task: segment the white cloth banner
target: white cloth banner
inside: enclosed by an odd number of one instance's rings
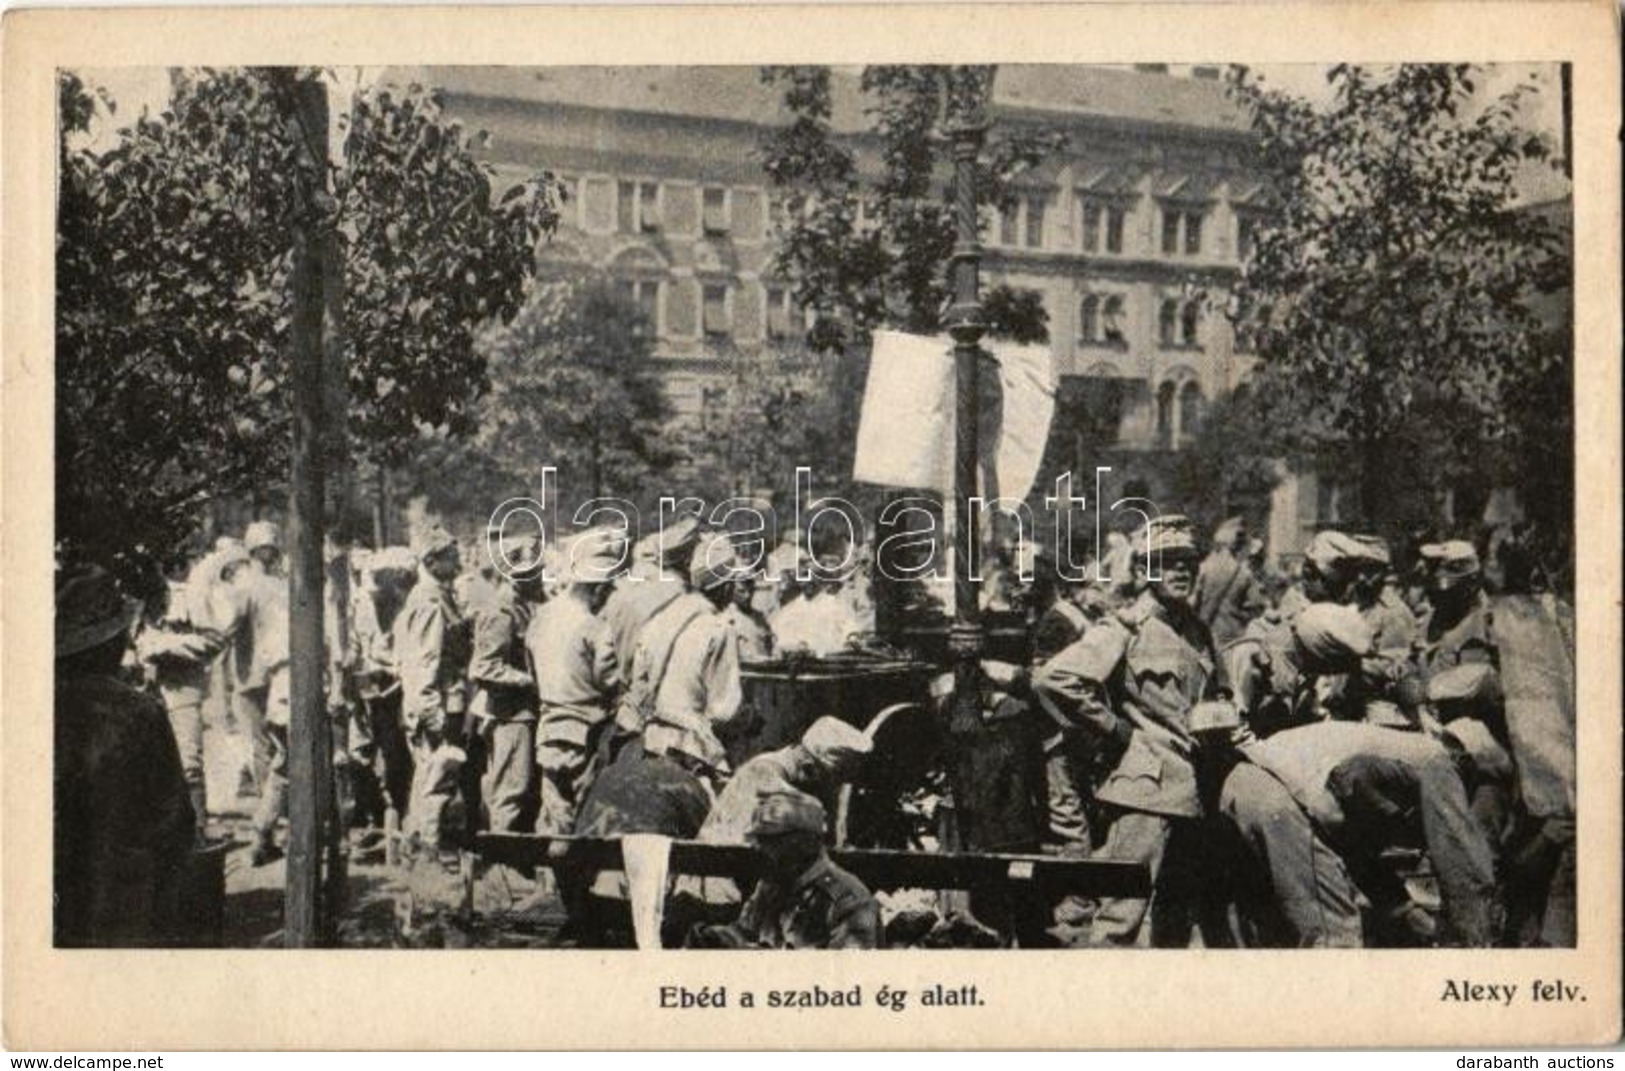
[[[875,333],[859,428],[854,474],[856,480],[892,487],[929,489],[951,495],[955,428],[955,378],[952,339],[883,331]],[[993,341],[982,346],[998,363],[997,380],[982,377],[979,453],[981,458],[979,488],[984,497],[1022,499],[1032,488],[1048,437],[1054,408],[1055,380],[1049,348]]]

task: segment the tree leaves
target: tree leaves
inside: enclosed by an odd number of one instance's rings
[[[120,129],[118,144],[102,154],[62,144],[58,247],[58,539],[65,552],[111,561],[139,542],[169,561],[183,557],[201,499],[278,486],[286,469],[288,273],[300,199],[299,141],[282,83],[300,75],[272,68],[176,71],[170,106]],[[424,427],[465,434],[486,379],[474,339],[484,324],[513,317],[521,302],[537,243],[554,228],[561,194],[550,176],[537,176],[497,202],[467,139],[421,88],[359,94],[344,136],[345,159],[327,175],[334,196],[317,196],[340,237],[345,274],[342,330],[351,399],[346,425],[363,455],[390,456],[410,449]],[[82,80],[65,71],[58,82],[64,131],[85,130],[95,105]]]
[[[1423,411],[1448,418],[1460,456],[1481,452],[1485,438],[1528,435],[1518,429],[1526,381],[1566,362],[1530,305],[1535,293],[1568,275],[1567,250],[1548,218],[1515,205],[1513,182],[1520,159],[1549,151],[1540,139],[1516,124],[1520,86],[1479,107],[1473,100],[1472,67],[1406,64],[1385,72],[1341,64],[1328,71],[1333,103],[1321,111],[1263,85],[1247,70],[1232,73],[1232,93],[1251,111],[1261,165],[1275,196],[1274,211],[1260,228],[1237,295],[1239,306],[1276,310],[1257,335],[1264,374],[1270,383],[1311,383],[1316,401],[1299,418],[1325,419],[1330,431],[1359,445],[1365,461],[1366,506],[1375,522],[1385,506],[1379,488],[1392,480],[1390,449]],[[1435,457],[1433,486],[1456,461]]]

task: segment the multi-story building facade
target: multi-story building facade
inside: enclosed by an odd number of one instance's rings
[[[986,277],[1043,294],[1060,381],[1092,379],[1118,382],[1123,400],[1117,443],[1134,448],[1176,447],[1190,436],[1204,401],[1232,388],[1248,367],[1224,310],[1224,294],[1244,255],[1260,187],[1248,174],[1246,122],[1226,96],[1216,67],[1189,71],[1015,65],[999,70],[992,113],[999,124],[1038,124],[1066,132],[1068,147],[1020,178],[1016,205],[986,226]],[[488,156],[499,171],[516,178],[546,167],[562,177],[571,196],[563,225],[542,254],[559,265],[577,262],[607,271],[653,323],[677,411],[695,414],[719,368],[721,343],[752,347],[801,330],[789,282],[772,276],[771,189],[758,160],[763,136],[787,121],[775,88],[763,84],[753,68],[661,68],[439,68],[394,76],[418,78],[444,91],[448,112],[493,134]],[[837,73],[834,129],[863,148],[865,123],[855,77]]]
[[[1017,179],[1014,205],[985,221],[984,279],[1039,292],[1046,310],[1060,395],[1049,454],[1052,469],[1112,466],[1131,494],[1162,496],[1169,453],[1189,444],[1208,403],[1236,387],[1253,361],[1226,314],[1226,296],[1240,269],[1261,204],[1261,185],[1249,169],[1252,142],[1245,118],[1227,95],[1218,68],[1005,66],[995,79],[991,113],[995,126],[1037,125],[1065,133],[1066,147]],[[773,189],[760,163],[763,139],[790,121],[776,89],[750,67],[484,68],[397,70],[388,77],[438,87],[450,114],[492,135],[486,156],[502,178],[518,180],[546,167],[562,178],[570,195],[562,227],[541,252],[555,268],[591,267],[608,273],[651,322],[668,392],[680,419],[699,420],[723,395],[730,356],[804,331],[791,282],[773,274]],[[835,71],[832,128],[856,147],[860,167],[878,168],[856,71]]]

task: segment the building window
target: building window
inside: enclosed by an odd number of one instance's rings
[[[792,338],[799,330],[792,290],[788,287],[778,286],[771,286],[766,289],[766,335],[769,340],[780,340]]]
[[[1024,243],[1028,248],[1041,249],[1044,244],[1044,221],[1046,202],[1042,196],[1033,195],[1025,198],[1025,218]]]
[[[1087,344],[1121,346],[1125,341],[1122,325],[1124,310],[1124,299],[1119,295],[1087,295],[1081,299],[1079,309],[1079,341]]]
[[[1178,255],[1182,252],[1187,255],[1200,254],[1202,246],[1204,214],[1200,210],[1165,207],[1163,213],[1161,249],[1164,255]]]
[[[1127,208],[1123,204],[1092,198],[1087,198],[1082,201],[1080,234],[1082,251],[1089,253],[1108,253],[1117,254],[1122,252]]]
[[[1045,195],[1029,193],[1017,196],[999,211],[998,244],[1008,247],[1042,248],[1044,240],[1044,216],[1046,201]]]
[[[1160,346],[1164,348],[1172,348],[1176,345],[1179,314],[1179,301],[1172,299],[1165,299],[1159,307],[1158,336]]]
[[[707,236],[721,236],[727,234],[730,230],[728,189],[721,187],[706,187],[703,192],[703,230]]]
[[[1109,295],[1102,306],[1102,341],[1110,345],[1120,346],[1126,343],[1126,336],[1123,326],[1125,303],[1120,295]]]
[[[623,301],[637,310],[643,322],[639,332],[651,335],[658,333],[658,313],[660,297],[660,283],[656,280],[618,280],[615,285],[617,293]]]
[[[1197,302],[1193,301],[1186,304],[1181,312],[1180,321],[1180,342],[1184,347],[1193,348],[1200,346],[1199,335],[1201,311]]]
[[[1083,298],[1080,304],[1079,317],[1079,340],[1083,342],[1093,342],[1098,339],[1100,327],[1100,309],[1101,301],[1099,297],[1094,295],[1088,295]]]
[[[726,285],[716,284],[707,284],[702,289],[702,322],[704,335],[710,339],[720,339],[730,336],[729,301],[729,289]]]
[[[1021,202],[1017,200],[1012,202],[1001,209],[999,220],[998,243],[1003,246],[1012,247],[1016,245],[1019,232],[1020,215],[1022,207]]]
[[[621,181],[618,185],[618,216],[620,230],[627,233],[657,233],[661,226],[659,194],[660,190],[658,183],[637,181]]]

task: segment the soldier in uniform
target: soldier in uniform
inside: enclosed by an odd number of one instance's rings
[[[1227,519],[1215,532],[1212,549],[1198,571],[1193,606],[1197,614],[1212,633],[1214,645],[1221,647],[1241,636],[1247,625],[1262,610],[1263,600],[1259,585],[1245,556],[1247,538],[1244,519],[1238,516]]]
[[[1143,589],[1138,599],[1041,667],[1034,681],[1034,690],[1050,714],[1088,736],[1091,749],[1112,764],[1112,771],[1096,795],[1115,815],[1098,857],[1146,865],[1156,884],[1176,831],[1188,841],[1202,812],[1194,763],[1195,741],[1187,726],[1190,711],[1210,690],[1215,664],[1210,635],[1190,606],[1199,555],[1193,529],[1181,518],[1157,518],[1149,525],[1141,548],[1137,548],[1133,576]],[[1107,945],[1184,942],[1176,926],[1144,926],[1150,902],[1139,897],[1103,900],[1092,922],[1091,943]]]
[[[525,641],[537,687],[540,714],[535,752],[542,782],[538,832],[557,834],[572,833],[580,804],[585,797],[599,738],[610,727],[611,703],[617,684],[617,654],[610,625],[597,614],[610,592],[614,570],[621,566],[625,551],[624,537],[619,529],[593,529],[580,535],[560,549],[563,588],[534,613]]]
[[[749,574],[736,557],[726,534],[715,534],[695,548],[688,575],[693,591],[670,604],[644,630],[622,712],[632,711],[643,735],[643,751],[650,756],[663,756],[682,765],[715,787],[727,771],[726,751],[719,735],[737,729],[748,716],[742,689],[738,645],[726,612],[732,601],[734,584]]]
[[[218,582],[218,568],[194,568],[187,583],[169,582],[163,592],[162,604],[148,607],[153,619],[137,634],[136,653],[148,667],[167,711],[176,739],[201,841],[206,835],[207,798],[204,763],[204,702],[208,691],[210,672],[227,646],[227,638],[217,625],[232,613]],[[210,554],[203,564],[218,560],[218,555]],[[212,584],[207,581],[212,572],[216,579]]]
[[[361,583],[355,588],[351,640],[360,709],[356,727],[357,741],[354,748],[367,767],[359,802],[363,818],[389,826],[408,812],[412,779],[412,756],[401,718],[402,696],[393,649],[393,626],[418,575],[417,559],[407,547],[390,547],[373,553],[366,561]]]
[[[656,615],[688,590],[687,573],[689,562],[700,537],[700,522],[692,516],[683,516],[640,540],[633,547],[633,570],[618,580],[600,613],[609,628],[617,655],[617,675],[621,681],[629,681],[640,632]]]
[[[474,690],[470,705],[473,735],[479,740],[483,765],[480,795],[485,807],[488,828],[495,832],[520,832],[529,825],[534,776],[535,732],[538,714],[536,685],[524,643],[534,606],[540,596],[540,545],[530,538],[500,547],[507,570],[493,579],[471,608],[473,638],[469,677]]]
[[[54,835],[53,896],[55,943],[60,947],[134,947],[166,943],[180,930],[179,895],[182,878],[195,842],[195,823],[173,734],[162,706],[120,679],[120,670],[141,605],[122,596],[112,576],[97,566],[63,569],[55,586]]]
[[[447,808],[457,794],[459,773],[467,759],[461,746],[466,705],[464,690],[470,651],[469,625],[454,600],[453,585],[461,566],[456,539],[442,529],[436,527],[425,534],[417,548],[420,575],[393,626],[393,646],[402,692],[402,720],[413,750],[414,764],[410,828],[421,849],[431,853],[447,848],[443,827]]]
[[[765,795],[752,815],[748,839],[763,855],[767,873],[744,905],[736,922],[723,926],[696,927],[691,940],[692,946],[706,948],[836,949],[873,949],[879,947],[881,934],[878,904],[863,883],[830,860],[822,844],[826,828],[825,809],[815,798],[792,790]]]
[[[232,687],[237,720],[248,737],[248,755],[237,794],[259,794],[268,780],[273,746],[265,726],[270,664],[281,652],[271,649],[285,640],[288,609],[288,579],[283,571],[279,529],[269,521],[255,521],[245,531],[244,548],[251,559],[249,565],[236,576],[233,587],[235,604],[231,619],[223,629],[234,638],[231,660],[236,674]]]
[[[829,807],[841,785],[851,780],[873,748],[869,736],[836,717],[826,716],[815,721],[796,744],[754,756],[742,764],[719,794],[697,837],[703,843],[746,844],[753,815],[761,801],[775,793],[795,790],[812,796]],[[738,904],[739,890],[730,878],[685,879],[680,886],[695,890],[710,904]]]

